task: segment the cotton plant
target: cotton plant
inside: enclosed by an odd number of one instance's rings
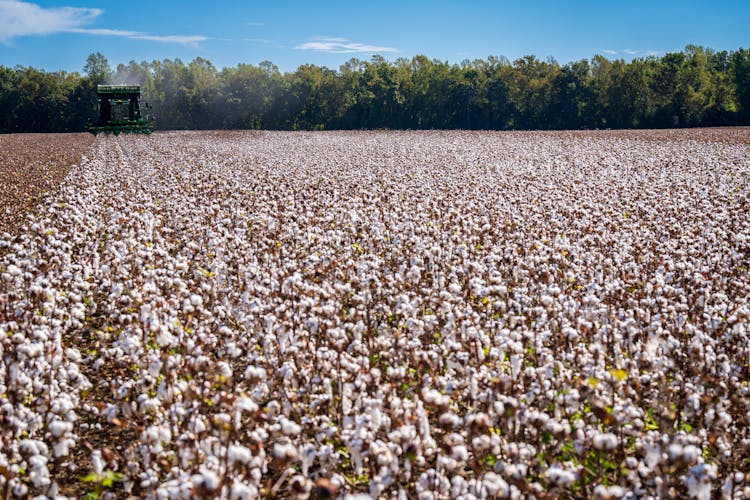
[[[96,478],[99,493],[157,498],[285,496],[398,497],[651,496],[742,497],[750,487],[745,477],[750,411],[748,323],[750,307],[747,146],[706,136],[704,140],[655,140],[651,133],[619,134],[430,132],[227,133],[170,132],[144,137],[98,137],[86,157],[13,234],[0,238],[0,416],[3,420],[0,482],[11,495],[79,495],[95,486],[79,478]]]

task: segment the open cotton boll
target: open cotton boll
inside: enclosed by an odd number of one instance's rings
[[[603,451],[609,451],[615,449],[617,445],[618,441],[617,436],[612,433],[604,433],[595,435],[592,441],[592,444],[595,449]]]
[[[281,417],[280,420],[282,433],[289,436],[293,436],[298,435],[301,431],[301,426],[297,423],[283,417]]]
[[[230,445],[227,451],[227,458],[230,463],[235,463],[235,462],[243,464],[249,463],[253,456],[252,452],[246,447],[238,445]]]
[[[56,420],[49,424],[48,428],[53,437],[59,437],[68,432],[72,431],[74,425],[70,422]]]

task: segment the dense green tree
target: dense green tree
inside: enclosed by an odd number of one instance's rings
[[[141,84],[144,105],[147,101],[160,129],[207,129],[211,128],[308,130],[377,128],[555,129],[657,127],[750,124],[750,50],[718,51],[690,44],[682,51],[628,61],[597,56],[560,66],[554,59],[542,60],[530,55],[512,62],[497,56],[454,64],[419,55],[390,62],[377,55],[368,61],[352,59],[336,70],[307,64],[285,74],[267,60],[257,65],[244,64],[217,70],[210,61],[199,57],[186,64],[179,59],[121,64],[112,70],[102,53],[90,54],[83,67],[83,74],[40,71],[30,67],[0,68],[0,132],[82,130],[96,113],[96,86],[102,83]]]
[[[750,49],[740,49],[730,55],[729,77],[736,93],[737,102],[738,120],[740,124],[750,124]]]
[[[84,72],[90,80],[93,85],[109,83],[112,73],[111,68],[105,56],[98,52],[88,56],[84,66]]]
[[[18,80],[18,71],[3,67],[0,67],[0,131],[5,132],[11,132],[19,130],[16,125],[16,116],[19,99]]]

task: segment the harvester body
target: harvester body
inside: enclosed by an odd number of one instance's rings
[[[141,114],[140,107],[140,97],[141,93],[139,85],[97,85],[98,115],[96,123],[88,126],[88,130],[95,135],[101,132],[108,134],[112,133],[116,135],[123,133],[139,133],[150,134],[154,128],[153,120],[144,119]]]

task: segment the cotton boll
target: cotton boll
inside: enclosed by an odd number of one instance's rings
[[[75,440],[68,438],[64,438],[58,440],[53,446],[53,453],[54,457],[62,457],[70,455],[70,448],[75,445]]]
[[[244,484],[237,480],[235,480],[232,484],[230,492],[230,500],[249,500],[257,498],[259,494],[258,490],[255,486],[251,485]]]
[[[508,497],[510,490],[508,483],[499,475],[493,472],[487,472],[482,478],[482,483],[488,494],[493,497],[502,498]]]
[[[288,442],[278,442],[273,445],[272,451],[272,456],[277,459],[287,462],[296,460],[298,456],[298,452],[295,446]]]
[[[553,483],[558,485],[562,487],[567,487],[574,483],[577,479],[577,476],[574,472],[566,470],[556,466],[551,466],[545,473],[546,477]]]
[[[91,456],[91,461],[93,470],[95,474],[100,475],[102,474],[105,466],[102,456],[102,452],[99,450],[93,450]]]
[[[53,437],[59,437],[68,432],[72,431],[73,427],[73,423],[57,420],[49,424],[48,428]]]
[[[290,420],[285,418],[280,419],[282,433],[289,436],[293,436],[298,435],[301,431],[301,426],[294,422]]]
[[[616,448],[618,441],[616,435],[611,433],[605,433],[603,434],[597,434],[593,439],[592,444],[595,449],[602,451],[610,451]]]
[[[236,463],[247,464],[251,460],[253,456],[251,451],[247,448],[243,446],[237,445],[230,445],[227,451],[227,456],[230,463]]]
[[[262,381],[266,379],[266,372],[263,368],[250,365],[246,368],[244,376],[247,380],[254,381]]]
[[[701,449],[694,445],[687,445],[682,448],[681,453],[683,460],[688,464],[695,464],[702,455]]]
[[[462,423],[462,419],[456,414],[452,412],[447,412],[440,415],[439,420],[440,425],[449,428],[453,429],[454,428],[458,428]]]
[[[468,458],[468,451],[465,445],[454,445],[451,450],[451,457],[455,460],[459,462],[465,462]]]
[[[215,491],[219,487],[220,483],[219,478],[216,473],[210,470],[203,469],[200,474],[193,476],[193,484],[197,487],[203,488],[208,491]]]
[[[259,408],[257,404],[251,399],[242,395],[241,397],[237,398],[236,403],[236,408],[241,411],[246,412],[252,413],[257,412]]]

